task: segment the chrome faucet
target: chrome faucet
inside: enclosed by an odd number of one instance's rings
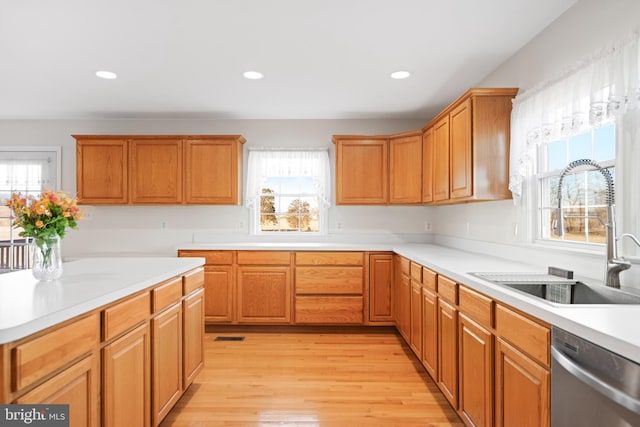
[[[605,284],[610,287],[619,288],[620,284],[619,274],[623,271],[630,268],[631,264],[622,258],[618,258],[615,218],[614,212],[615,196],[613,179],[609,171],[605,169],[596,162],[589,159],[582,159],[571,162],[567,165],[563,171],[559,179],[557,196],[558,202],[555,219],[552,226],[554,233],[558,236],[564,236],[564,218],[595,218],[605,226],[606,236],[606,263]],[[586,215],[563,215],[562,210],[562,186],[565,176],[573,169],[581,166],[591,166],[595,168],[603,175],[606,181],[607,187],[606,201],[607,205],[607,219],[606,224],[600,216]]]

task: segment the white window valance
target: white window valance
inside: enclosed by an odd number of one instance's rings
[[[640,103],[639,46],[639,33],[635,32],[626,38],[584,60],[554,80],[545,82],[520,94],[515,98],[511,118],[510,179],[509,187],[516,201],[522,196],[522,183],[534,168],[533,164],[537,147],[541,144],[581,133],[589,129],[613,120],[625,113],[638,111]],[[618,153],[622,153],[625,149],[619,146]]]
[[[259,199],[264,182],[267,177],[295,177],[308,176],[312,177],[315,188],[323,204],[328,208],[330,197],[330,164],[327,150],[291,149],[282,150],[258,149],[249,150],[246,196],[245,202],[247,206],[259,205]]]

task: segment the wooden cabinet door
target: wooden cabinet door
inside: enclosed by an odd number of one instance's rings
[[[292,297],[291,270],[289,266],[238,266],[237,271],[237,319],[239,323],[291,323],[291,301]]]
[[[421,283],[413,280],[411,282],[410,311],[411,315],[410,324],[410,346],[420,361],[422,358],[423,345],[422,340],[422,295],[421,291],[422,287]]]
[[[392,297],[393,265],[393,255],[379,254],[372,254],[369,258],[369,318],[370,322],[393,322]]]
[[[495,395],[496,403],[495,425],[499,427],[508,427],[512,426],[525,427],[548,427],[550,423],[550,372],[538,364],[530,358],[500,338],[496,339]]]
[[[423,343],[422,362],[428,372],[436,383],[438,382],[438,298],[435,293],[423,287],[422,290],[422,325]]]
[[[460,411],[467,424],[480,427],[493,427],[493,338],[491,333],[461,313],[459,317],[459,366],[460,388]]]
[[[336,144],[336,205],[384,205],[388,203],[388,141],[387,137],[381,138],[363,137],[359,139],[337,139]]]
[[[407,342],[407,344],[411,342],[410,332],[411,324],[411,282],[409,276],[401,272],[399,275],[398,300],[397,309],[398,310],[397,323],[398,330]]]
[[[204,365],[204,295],[204,290],[200,289],[187,296],[183,302],[183,389],[187,388],[202,369]]]
[[[450,135],[449,130],[449,116],[447,115],[437,122],[433,127],[433,144],[434,148],[433,159],[433,195],[434,201],[441,201],[450,199],[449,180],[449,139]]]
[[[430,203],[434,201],[434,190],[433,186],[434,180],[434,172],[433,168],[434,164],[434,146],[433,129],[432,127],[423,132],[422,143],[422,203]]]
[[[152,413],[153,417],[153,425],[157,426],[167,414],[180,397],[182,392],[182,303],[176,303],[165,310],[152,319],[152,330],[153,338],[152,361],[153,375],[152,379],[153,401]]]
[[[205,319],[207,323],[231,323],[234,319],[233,305],[234,301],[234,290],[233,266],[205,266],[205,301],[204,305]]]
[[[126,204],[128,200],[128,145],[126,140],[110,139],[96,139],[86,140],[78,139],[76,147],[76,180],[79,203],[86,204]]]
[[[391,204],[418,204],[422,202],[422,136],[420,133],[411,135],[392,137],[389,142],[389,161],[390,165],[389,170],[390,178],[389,193],[389,200]]]
[[[130,198],[132,203],[147,204],[179,204],[183,201],[182,158],[182,141],[175,139],[132,139],[129,144],[130,156],[129,166]]]
[[[442,298],[438,298],[438,348],[439,352],[438,357],[438,385],[444,395],[454,408],[458,409],[458,384],[457,333],[458,313],[455,307],[446,302]]]
[[[102,427],[118,427],[127,425],[150,426],[150,403],[151,399],[150,386],[150,341],[149,326],[145,323],[102,349]]]
[[[471,112],[471,98],[467,100],[450,112],[450,118],[450,190],[452,199],[469,196],[473,195],[472,178],[472,135]]]
[[[236,139],[214,139],[188,140],[184,141],[185,165],[185,203],[190,204],[238,204],[241,200],[240,172],[242,163],[242,144]]]
[[[69,427],[87,427],[99,425],[98,411],[99,405],[99,368],[98,359],[94,354],[74,364],[24,395],[17,399],[14,403],[21,404],[69,404]]]

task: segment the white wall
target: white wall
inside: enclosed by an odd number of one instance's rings
[[[526,90],[542,82],[556,77],[590,55],[625,37],[632,31],[640,28],[640,0],[580,0],[513,56],[499,67],[478,85],[485,87],[517,87]],[[441,236],[437,241],[448,244],[465,245],[457,239],[470,239],[480,241],[513,245],[526,243],[525,231],[526,219],[521,217],[511,201],[439,207],[436,211],[435,231]],[[522,252],[524,260],[558,264],[583,272],[592,277],[600,277],[604,269],[604,255],[573,255],[566,252],[546,249],[535,249]],[[640,287],[640,281],[635,271],[640,270],[640,266],[634,266],[631,272],[626,272],[620,277],[629,284]],[[520,248],[510,250],[511,255],[519,252]],[[636,201],[640,210],[640,200]]]
[[[75,171],[75,142],[71,134],[242,134],[247,140],[245,148],[253,146],[284,147],[328,147],[333,169],[335,152],[331,139],[332,134],[387,134],[417,129],[426,124],[426,120],[107,120],[85,121],[55,120],[47,121],[0,121],[0,145],[62,145],[62,189],[71,193],[76,192]],[[246,239],[248,234],[248,210],[242,206],[169,206],[139,207],[91,206],[86,208],[87,219],[81,222],[78,230],[70,231],[63,241],[63,256],[68,257],[103,254],[136,253],[175,255],[175,246],[206,236],[210,239]],[[359,207],[333,206],[329,212],[329,239],[348,239],[347,235],[355,233],[370,240],[373,233],[385,240],[427,239],[431,237],[424,232],[424,221],[432,221],[433,207]]]

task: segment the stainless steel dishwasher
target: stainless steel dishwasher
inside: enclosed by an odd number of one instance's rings
[[[575,426],[586,427],[640,427],[640,365],[601,347],[558,328],[554,327],[552,331],[551,400],[551,427],[571,427]]]

